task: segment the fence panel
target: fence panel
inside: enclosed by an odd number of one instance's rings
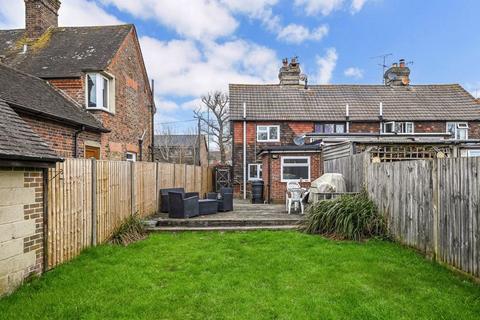
[[[97,239],[98,243],[104,242],[111,236],[115,229],[119,227],[124,220],[131,215],[133,203],[132,202],[132,177],[131,166],[129,162],[111,161],[97,161],[96,179],[97,181],[97,191],[96,195],[97,201],[97,209],[96,213],[97,217]]]
[[[91,244],[92,212],[92,187],[91,180],[92,172],[91,161],[82,159],[73,159],[62,163],[58,163],[55,168],[49,169],[48,218],[47,226],[48,230],[47,248],[48,260],[48,267],[50,268],[67,261],[78,255],[80,251],[87,247]]]
[[[344,177],[346,184],[347,190],[353,192],[357,192],[361,191],[364,187],[366,166],[369,161],[369,159],[366,153],[362,153],[348,157],[340,158],[334,160],[324,161],[324,173],[341,173]]]
[[[182,187],[189,191],[196,191],[203,194],[212,190],[211,168],[159,163],[110,161],[100,161],[81,159],[67,159],[62,163],[58,163],[55,168],[49,169],[48,216],[47,252],[49,268],[70,260],[76,256],[84,249],[92,245],[105,242],[126,218],[136,213],[142,218],[156,213],[158,206],[158,190],[162,188]]]

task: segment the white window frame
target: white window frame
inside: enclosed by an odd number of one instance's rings
[[[300,180],[303,182],[310,182],[311,180],[311,157],[309,156],[284,156],[286,157],[281,157],[281,182],[288,182],[295,181],[299,182]],[[285,166],[288,167],[305,167],[305,164],[289,164],[285,165],[283,161],[287,159],[307,159],[308,173],[308,179],[284,179],[284,172],[283,170]]]
[[[480,150],[476,149],[472,149],[474,150],[468,150],[467,153],[467,157],[480,157]]]
[[[448,129],[449,125],[454,125],[455,127],[454,133],[453,137],[450,138],[453,140],[459,140],[461,139],[457,139],[458,130],[466,130],[466,135],[465,140],[468,140],[469,132],[469,127],[468,122],[447,122],[446,125],[446,132],[449,133],[451,132]]]
[[[247,176],[249,181],[255,181],[262,180],[262,175],[263,171],[262,164],[254,163],[252,164],[248,164],[248,176]],[[257,168],[257,176],[255,177],[251,177],[251,167],[253,167],[256,166]]]
[[[415,133],[415,129],[414,122],[408,121],[390,121],[388,122],[384,122],[383,125],[382,130],[383,128],[382,133],[387,134],[396,134],[394,133],[401,134],[413,134]],[[413,132],[397,132],[396,129],[397,124],[403,124],[406,131],[407,125],[411,125],[412,131]],[[387,132],[386,127],[391,125],[393,130],[391,132]]]
[[[110,75],[103,72],[90,72],[85,75],[85,105],[87,110],[99,110],[114,113],[115,109],[114,105],[115,103],[115,82],[114,77]],[[89,98],[88,81],[89,77],[95,77],[96,83],[96,89],[97,107],[89,107]],[[106,100],[107,102],[107,106],[104,106],[103,95],[104,83],[106,79],[108,87],[106,91],[107,96]]]
[[[125,156],[126,161],[132,162],[136,162],[137,160],[137,154],[133,152],[127,152],[126,151]],[[132,156],[129,160],[128,156]]]
[[[280,126],[278,125],[257,125],[256,128],[256,137],[258,142],[279,142],[280,140]],[[270,129],[272,128],[276,128],[277,130],[277,139],[270,139]],[[260,139],[259,136],[260,133],[264,133],[266,132],[267,134],[267,139]],[[261,130],[258,128],[266,128],[266,130]]]

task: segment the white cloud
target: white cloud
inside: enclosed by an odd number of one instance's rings
[[[173,30],[182,36],[193,39],[215,39],[219,37],[230,35],[236,30],[238,23],[231,14],[228,8],[216,1],[208,0],[165,0],[161,1],[153,0],[143,0],[139,1],[123,0],[100,0],[105,4],[110,4],[115,6],[119,9],[127,12],[138,18],[146,20],[154,20],[163,25]]]
[[[316,15],[320,13],[325,16],[330,14],[335,11],[343,9],[347,6],[345,0],[295,0],[294,2],[295,6],[299,7],[303,7],[305,12],[309,15]],[[360,11],[364,6],[367,0],[351,0],[350,5],[350,13],[354,14]]]
[[[173,101],[162,99],[164,98],[156,94],[155,100],[155,104],[158,110],[165,111],[171,111],[175,110],[179,108],[178,104]]]
[[[0,29],[5,29],[24,28],[25,23],[24,22],[24,2],[22,1],[0,0]]]
[[[280,31],[277,36],[277,39],[280,39],[288,43],[293,43],[298,44],[303,42],[307,40],[314,40],[319,41],[328,34],[329,28],[325,25],[320,26],[314,30],[310,30],[302,25],[294,24],[289,24]]]
[[[211,91],[218,90],[227,90],[228,83],[238,82],[243,83],[254,83],[273,82],[278,71],[279,60],[273,50],[244,40],[229,41],[222,43],[210,41],[200,43],[189,40],[181,40],[161,41],[157,39],[143,36],[140,40],[149,75],[155,79],[157,91],[160,95],[168,95],[184,97],[198,97]]]
[[[362,9],[365,4],[367,0],[352,0],[351,7],[351,12],[354,13],[358,12]]]
[[[108,13],[93,1],[79,0],[70,0],[66,1],[63,1],[59,12],[59,25],[66,26],[89,26],[122,24],[123,22],[114,16]]]
[[[71,0],[67,1],[63,1],[59,13],[59,25],[64,26],[78,26],[101,25],[121,24],[122,22],[114,16],[108,13],[99,6],[94,1],[82,0]],[[10,29],[13,28],[25,28],[25,6],[23,1],[0,0],[0,8],[3,8],[0,12],[0,28]]]
[[[334,11],[342,8],[344,0],[295,0],[294,3],[297,6],[304,7],[305,12],[309,15],[315,15],[319,13],[325,16],[328,15]]]
[[[330,83],[338,58],[338,55],[335,48],[329,48],[324,56],[316,56],[316,62],[318,69],[317,74],[315,78],[318,84],[326,84]]]
[[[364,71],[362,69],[355,67],[349,67],[344,71],[344,75],[352,78],[359,79],[363,78]]]

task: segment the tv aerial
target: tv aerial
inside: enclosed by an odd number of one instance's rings
[[[384,73],[385,75],[386,68],[388,68],[387,64],[386,66],[386,61],[388,57],[393,56],[393,53],[385,53],[387,54],[377,55],[379,56],[370,57],[370,59],[381,59],[382,63],[378,63],[378,65],[382,67],[382,83],[385,84]]]

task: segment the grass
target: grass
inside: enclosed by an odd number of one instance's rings
[[[14,294],[0,301],[0,318],[5,319],[477,319],[480,312],[480,286],[440,266],[425,259],[415,252],[392,243],[374,240],[363,243],[339,242],[295,232],[252,232],[248,233],[202,233],[158,234],[126,247],[106,245],[87,250],[78,258],[25,285]]]

